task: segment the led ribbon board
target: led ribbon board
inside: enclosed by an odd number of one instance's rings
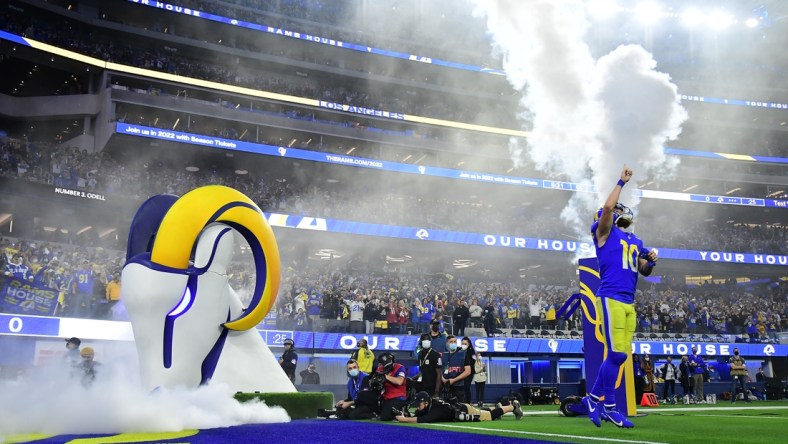
[[[130,323],[126,322],[91,320],[87,319],[57,318],[22,315],[0,314],[0,335],[9,335],[54,338],[72,337],[78,334],[82,339],[124,341],[134,340]],[[328,333],[299,331],[257,330],[269,347],[282,347],[284,339],[294,339],[296,349],[306,349],[352,351],[357,348],[357,341],[362,338],[366,338],[371,349],[378,351],[415,351],[419,337],[412,335],[370,335],[343,333]],[[721,342],[679,342],[669,341],[634,341],[632,353],[656,355],[681,355],[689,353],[691,346],[696,345],[705,357],[731,356],[734,348],[738,348],[742,355],[751,357],[788,356],[788,344],[768,344]],[[583,341],[578,339],[506,338],[481,338],[472,338],[476,350],[489,353],[526,353],[533,354],[578,355],[583,354]],[[730,335],[724,335],[726,342],[731,340]]]
[[[576,183],[496,174],[386,161],[262,144],[161,129],[117,122],[115,132],[120,134],[164,140],[257,154],[334,164],[367,168],[387,171],[490,183],[577,192],[596,192],[595,187],[584,187]],[[778,208],[788,208],[788,201],[772,199],[706,195],[639,189],[627,189],[627,191],[640,198],[645,198],[714,204],[733,205]]]

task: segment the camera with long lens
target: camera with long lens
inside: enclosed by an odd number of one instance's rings
[[[405,408],[402,410],[400,410],[392,406],[391,410],[394,415],[395,416],[399,416],[410,417],[411,415],[409,411]]]
[[[374,372],[369,375],[369,386],[370,390],[375,391],[382,391],[384,387],[385,381],[386,383],[385,373],[379,372]]]

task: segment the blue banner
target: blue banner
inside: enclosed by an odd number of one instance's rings
[[[262,144],[155,128],[118,122],[115,131],[120,134],[164,140],[222,149],[326,163],[359,167],[395,172],[489,183],[576,192],[596,192],[595,187],[566,182],[504,175],[386,161]],[[688,194],[648,190],[628,189],[633,195],[644,198],[728,205],[738,205],[780,208],[788,208],[788,201],[783,200]]]
[[[14,278],[10,278],[5,281],[5,284],[0,291],[2,298],[0,301],[0,309],[7,313],[48,316],[54,315],[58,300],[59,291],[29,282]]]
[[[351,352],[356,349],[358,340],[367,339],[369,348],[374,351],[412,351],[416,349],[419,335],[395,335],[306,332],[294,331],[296,332],[276,332],[276,334],[291,334],[297,348],[312,348],[322,350],[344,350]],[[700,353],[709,360],[719,356],[723,357],[732,356],[734,348],[739,348],[741,355],[755,357],[778,356],[788,356],[788,345],[772,344],[728,343],[712,343],[708,342],[694,343],[687,342],[635,341],[632,347],[632,353],[655,355],[682,355],[690,353],[692,346],[697,346]],[[584,354],[583,340],[579,339],[508,338],[497,337],[495,338],[471,338],[476,350],[487,353],[522,353],[548,355]],[[283,345],[267,342],[272,348]],[[260,334],[265,335],[270,333],[263,330]]]
[[[0,335],[44,336],[60,337],[60,319],[51,317],[23,316],[17,316],[10,314],[0,314]]]
[[[415,350],[419,335],[370,335],[343,333],[330,333],[299,331],[259,330],[260,335],[270,347],[276,348],[281,347],[284,339],[293,339],[296,348],[307,349],[350,351],[357,348],[357,341],[362,338],[368,339],[368,345],[372,350],[405,351]],[[72,336],[74,331],[81,331],[80,337],[84,339],[105,340],[117,340],[116,332],[121,329],[112,329],[109,333],[101,321],[82,319],[68,319],[68,325],[64,326],[60,318],[5,314],[0,314],[0,335],[40,336],[57,338]],[[739,348],[741,355],[755,357],[777,356],[781,357],[788,356],[788,345],[778,344],[724,343],[709,342],[635,341],[633,347],[633,353],[657,355],[678,355],[687,354],[693,345],[698,346],[701,354],[708,358],[716,356],[730,356],[734,348]],[[527,353],[548,355],[583,354],[583,341],[578,339],[508,338],[504,337],[488,338],[472,338],[476,350],[491,353]],[[113,322],[113,324],[129,324],[126,322]]]
[[[719,98],[693,95],[681,94],[680,97],[682,101],[708,103],[725,105],[742,106],[765,109],[782,110],[788,110],[788,103],[773,102],[758,100],[736,99]]]
[[[488,234],[408,227],[304,216],[275,213],[264,213],[271,226],[348,234],[377,236],[424,241],[445,242],[493,247],[519,248],[555,252],[579,253],[590,257],[595,255],[595,250],[590,242],[582,242],[492,234]],[[658,248],[660,260],[672,259],[722,263],[734,263],[764,265],[788,265],[788,256],[784,255],[726,252],[695,250],[686,250],[667,248]]]
[[[191,16],[239,27],[281,36],[369,54],[373,54],[421,63],[436,65],[455,69],[499,75],[506,75],[502,70],[489,68],[449,61],[418,55],[376,48],[369,46],[340,41],[335,39],[303,33],[226,17],[188,8],[153,0],[128,0],[130,2]]]
[[[670,147],[665,147],[664,150],[665,154],[685,156],[710,158],[717,159],[735,160],[752,161],[766,163],[788,164],[788,158],[778,157],[764,156],[744,155],[729,153],[711,152],[685,149]]]

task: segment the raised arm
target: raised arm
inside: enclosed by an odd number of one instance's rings
[[[613,225],[613,215],[614,209],[619,200],[621,191],[624,185],[631,179],[633,172],[630,168],[624,165],[619,180],[608,196],[602,208],[602,213],[596,229],[596,236],[597,242],[600,247],[604,245],[608,237]]]

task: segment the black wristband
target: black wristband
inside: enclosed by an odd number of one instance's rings
[[[617,185],[623,188],[626,183],[627,182],[625,182],[621,179],[619,179],[617,183]]]

